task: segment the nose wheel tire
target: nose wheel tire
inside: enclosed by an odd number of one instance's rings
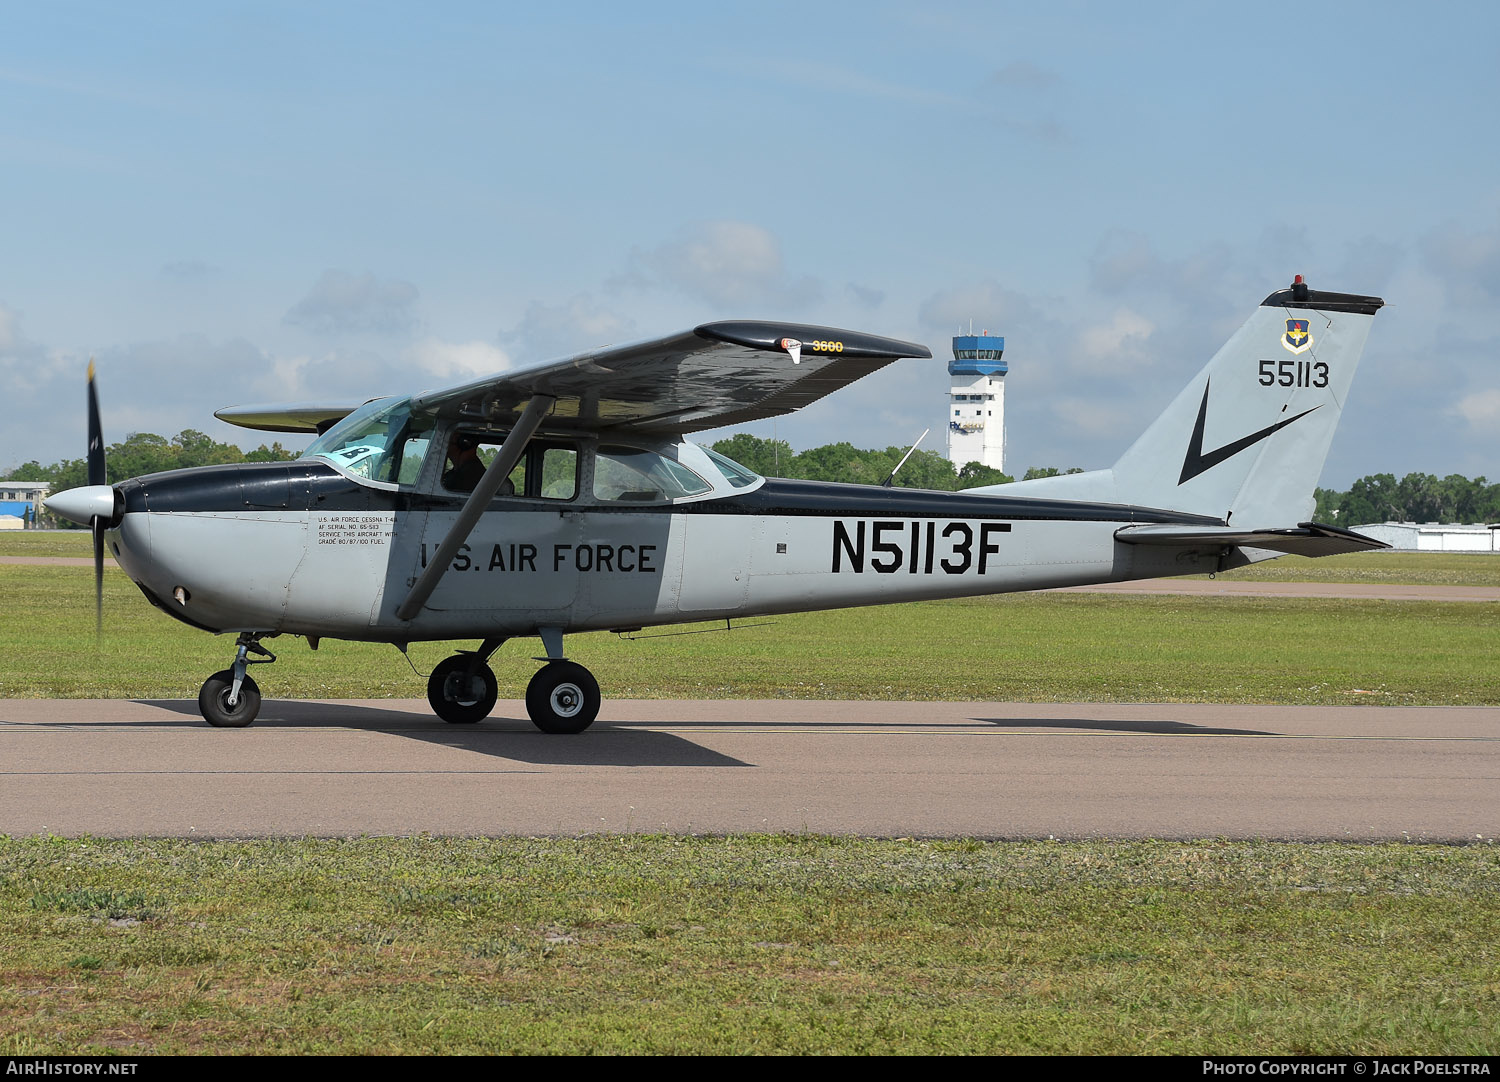
[[[474,661],[473,655],[458,654],[447,658],[436,666],[428,680],[428,699],[435,713],[444,721],[455,724],[475,724],[489,715],[497,702],[498,687],[496,678],[491,668],[484,662],[479,662],[472,676],[466,675]]]
[[[595,720],[601,704],[601,696],[597,682],[589,671],[576,663],[558,661],[547,664],[534,675],[527,688],[526,703],[529,717],[541,731],[552,734],[577,734],[588,728]]]
[[[245,727],[251,724],[257,715],[261,704],[261,696],[257,683],[247,675],[242,682],[237,701],[231,706],[228,701],[233,684],[234,675],[232,670],[222,670],[209,677],[201,688],[198,701],[200,711],[207,722],[214,727]]]

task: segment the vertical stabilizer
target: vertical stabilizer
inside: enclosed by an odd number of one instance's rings
[[[1271,294],[1110,470],[1004,485],[1007,494],[1052,498],[1088,498],[1175,510],[1222,518],[1240,528],[1291,526],[1311,518],[1315,489],[1374,315],[1383,304],[1381,298],[1311,290],[1298,278],[1292,287]]]

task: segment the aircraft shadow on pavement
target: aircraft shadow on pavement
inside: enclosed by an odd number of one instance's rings
[[[1162,720],[1128,721],[1124,720],[1113,721],[1096,719],[977,718],[973,720],[999,727],[1035,729],[1082,729],[1146,735],[1180,735],[1203,736],[1220,735],[1243,736],[1270,736],[1285,735],[1267,731],[1200,726],[1188,723]]]
[[[538,732],[527,719],[508,719],[494,716],[474,726],[451,725],[427,714],[372,707],[293,700],[265,700],[254,728],[321,726],[380,731],[474,753],[542,765],[619,766],[749,767],[753,764],[716,752],[673,734],[599,722],[579,736],[557,736]],[[196,719],[199,725],[205,726],[194,700],[133,700]]]

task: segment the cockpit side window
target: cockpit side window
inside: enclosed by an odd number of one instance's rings
[[[392,481],[403,487],[408,487],[416,484],[431,443],[432,431],[430,427],[419,431],[408,431],[398,450],[398,457],[391,465]]]
[[[527,497],[535,499],[570,500],[577,496],[579,455],[577,446],[549,440],[533,440],[497,492],[497,497]],[[442,489],[452,493],[468,493],[474,489],[498,453],[505,440],[505,433],[475,432],[458,429],[450,434],[440,478]]]
[[[455,430],[449,436],[441,479],[442,487],[451,492],[471,492],[479,483],[498,450],[498,444],[486,443],[479,435]],[[515,493],[508,478],[502,485],[499,494],[508,495]]]

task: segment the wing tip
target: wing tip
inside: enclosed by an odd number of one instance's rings
[[[889,360],[904,359],[932,359],[931,349],[924,345],[862,332],[825,326],[751,320],[729,320],[700,324],[695,329],[696,334],[704,338],[768,352],[783,351],[780,343],[783,338],[793,339],[806,347],[814,343],[831,343],[837,346],[836,350],[826,351],[813,348],[807,351],[813,355],[854,357]]]

